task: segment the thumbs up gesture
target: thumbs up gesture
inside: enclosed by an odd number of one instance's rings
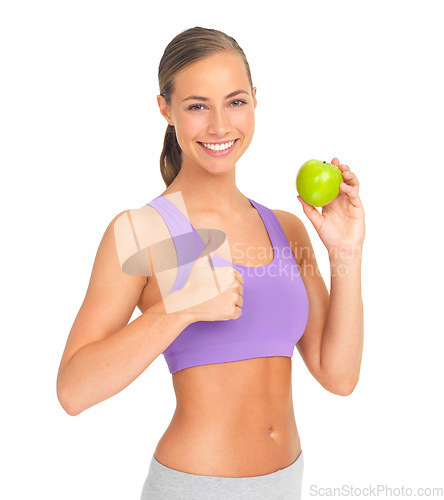
[[[241,308],[243,304],[243,289],[242,285],[244,281],[242,274],[231,266],[213,267],[212,260],[216,251],[216,243],[209,230],[208,242],[198,258],[194,262],[187,281],[181,289],[171,293],[164,300],[165,309],[167,313],[179,311],[192,314],[196,321],[211,321],[235,319],[241,316]]]

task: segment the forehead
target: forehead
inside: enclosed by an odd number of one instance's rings
[[[223,52],[209,56],[193,63],[175,77],[175,93],[177,98],[181,99],[191,94],[196,94],[209,97],[215,97],[221,95],[225,96],[230,90],[235,90],[241,88],[249,89],[249,82],[245,68],[241,59],[237,54]]]

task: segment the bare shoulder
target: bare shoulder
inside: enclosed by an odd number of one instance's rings
[[[272,212],[275,214],[283,228],[285,233],[287,234],[287,230],[293,232],[298,230],[305,229],[305,227],[303,223],[299,217],[292,213],[284,210],[273,209]]]
[[[301,265],[301,260],[306,250],[311,248],[311,244],[309,236],[304,224],[300,218],[293,213],[283,210],[273,209],[272,211],[276,216],[286,236],[296,260],[299,265]]]
[[[161,214],[153,207],[146,205],[141,207],[126,210],[118,214],[109,226],[113,226],[115,243],[120,263],[123,271],[128,274],[136,276],[144,275],[149,276],[154,270],[150,268],[154,264],[158,264],[160,253],[166,253],[168,250],[168,255],[173,255],[174,245],[167,226]],[[161,252],[159,247],[163,248]],[[149,253],[146,249],[150,249]]]
[[[115,236],[121,232],[126,236],[125,229],[126,229],[139,240],[140,243],[158,239],[159,235],[158,232],[165,234],[165,230],[167,227],[162,216],[155,208],[149,205],[145,205],[141,207],[128,209],[121,212],[114,217],[109,226],[114,228]]]

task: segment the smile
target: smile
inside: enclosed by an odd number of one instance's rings
[[[222,156],[227,154],[233,150],[235,144],[237,143],[238,139],[224,143],[219,144],[205,143],[198,142],[205,151],[212,156]]]

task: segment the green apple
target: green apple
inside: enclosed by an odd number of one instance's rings
[[[329,203],[336,198],[340,191],[339,184],[344,181],[341,169],[333,164],[322,161],[312,159],[305,162],[300,168],[297,174],[296,181],[296,187],[298,192],[302,199],[312,206],[321,207]]]

